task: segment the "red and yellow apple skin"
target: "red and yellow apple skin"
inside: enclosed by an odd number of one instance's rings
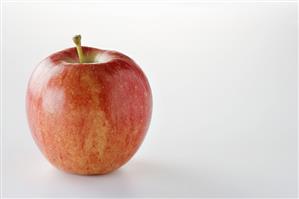
[[[118,168],[127,162],[134,154],[142,143],[150,123],[152,108],[152,96],[150,86],[146,77],[138,65],[130,58],[118,52],[102,50],[83,46],[83,51],[86,57],[95,63],[79,63],[76,48],[70,48],[56,53],[45,59],[37,66],[30,79],[27,90],[26,105],[28,120],[32,135],[39,148],[48,160],[58,168],[68,172],[85,175],[105,174]]]

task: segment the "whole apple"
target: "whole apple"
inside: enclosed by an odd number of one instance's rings
[[[98,49],[89,47],[81,47],[81,36],[77,35],[73,39],[77,48],[70,48],[53,54],[39,63],[29,80],[26,99],[26,105],[28,120],[32,135],[39,148],[48,160],[58,168],[68,172],[85,175],[104,174],[112,171],[120,167],[128,161],[138,149],[144,138],[150,123],[152,108],[152,96],[150,86],[145,75],[137,64],[127,56],[118,52]]]

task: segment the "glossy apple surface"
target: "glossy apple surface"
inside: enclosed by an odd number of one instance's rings
[[[84,175],[103,174],[113,171],[127,162],[135,153],[143,141],[150,122],[152,109],[152,96],[150,87],[146,77],[138,65],[130,58],[118,52],[102,50],[83,46],[83,51],[86,57],[86,63],[79,63],[76,48],[70,48],[56,53],[43,60],[36,68],[31,77],[28,86],[26,100],[26,105],[28,120],[33,138],[44,155],[53,165],[65,171]]]

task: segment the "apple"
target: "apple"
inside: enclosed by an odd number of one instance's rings
[[[41,61],[32,74],[28,84],[26,99],[26,107],[29,126],[34,140],[45,157],[56,167],[67,172],[84,175],[104,174],[115,170],[125,164],[136,152],[144,139],[150,123],[152,108],[152,96],[150,86],[145,75],[139,66],[129,57],[119,52],[81,46],[81,36],[77,35],[72,39],[77,46],[53,54]]]

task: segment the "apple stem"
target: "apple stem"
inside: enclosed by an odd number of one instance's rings
[[[81,35],[75,35],[73,38],[73,42],[74,42],[76,46],[77,52],[79,58],[79,62],[82,63],[84,62],[84,56],[81,45]]]

